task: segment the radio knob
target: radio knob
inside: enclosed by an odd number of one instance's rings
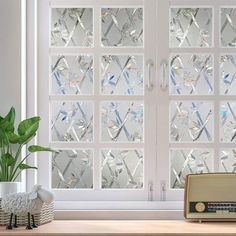
[[[203,212],[205,209],[205,204],[202,202],[198,202],[195,206],[195,210],[198,212]]]

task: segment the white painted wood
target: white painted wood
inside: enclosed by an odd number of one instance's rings
[[[38,134],[38,142],[43,146],[49,146],[49,94],[48,95],[49,87],[49,55],[48,51],[49,41],[49,2],[46,0],[37,1],[37,7],[38,11],[37,18],[37,23],[38,47],[37,45],[38,51],[37,50],[38,55],[37,66],[38,67],[37,74],[37,93],[38,95],[37,100],[38,110],[38,114],[41,118],[40,127]],[[38,158],[38,167],[39,169],[37,173],[38,183],[41,184],[47,188],[50,188],[50,183],[51,179],[50,172],[51,166],[49,153],[43,152],[37,154]]]
[[[31,19],[26,21],[27,27],[26,25],[27,30],[26,34],[27,46],[27,57],[26,55],[27,63],[27,69],[26,67],[27,74],[26,78],[27,82],[27,90],[26,95],[27,99],[26,103],[27,113],[27,117],[37,116],[37,78],[37,0],[27,0],[26,9],[27,19]],[[27,190],[30,191],[33,185],[37,183],[37,172],[34,170],[26,172],[26,182]],[[27,164],[33,166],[37,166],[37,154],[31,154],[27,161]],[[37,137],[29,143],[33,145],[37,143]]]
[[[88,53],[93,54],[95,65],[100,63],[100,56],[105,53],[111,53],[122,54],[126,53],[139,54],[143,53],[145,62],[152,58],[154,65],[151,71],[154,87],[151,91],[145,90],[145,144],[126,144],[122,143],[116,144],[110,143],[109,147],[113,148],[122,147],[126,148],[139,147],[144,148],[145,152],[145,185],[143,190],[104,190],[99,189],[100,177],[99,171],[100,161],[99,156],[95,156],[94,163],[94,190],[55,190],[56,198],[61,205],[61,200],[73,201],[82,200],[86,207],[92,203],[87,201],[101,201],[105,204],[112,200],[121,201],[133,200],[146,201],[148,198],[148,183],[153,182],[153,202],[160,202],[164,200],[168,203],[176,200],[183,201],[183,190],[169,189],[170,173],[169,148],[198,148],[205,147],[214,148],[216,158],[221,147],[233,147],[235,144],[223,144],[219,143],[219,132],[217,128],[219,124],[219,99],[235,100],[236,96],[221,96],[217,95],[195,96],[169,96],[168,88],[163,91],[160,86],[162,80],[161,75],[161,64],[163,60],[168,61],[170,53],[210,53],[214,55],[215,70],[214,75],[214,86],[215,92],[219,92],[219,79],[218,60],[221,53],[235,53],[236,49],[224,48],[219,48],[219,7],[223,5],[235,5],[235,0],[172,0],[168,1],[164,0],[150,0],[146,1],[138,0],[53,0],[49,2],[48,0],[40,0],[38,4],[38,87],[38,98],[37,102],[39,114],[43,117],[42,122],[42,126],[38,138],[40,144],[45,145],[50,145],[55,148],[94,148],[94,153],[97,154],[100,148],[104,148],[109,145],[99,142],[99,120],[95,119],[94,126],[95,134],[94,143],[83,143],[79,144],[73,143],[65,143],[51,142],[50,144],[48,139],[49,135],[48,127],[49,121],[49,101],[60,100],[73,100],[78,98],[84,100],[89,100],[94,101],[94,110],[95,114],[99,114],[99,102],[105,100],[110,100],[109,96],[101,96],[99,93],[99,81],[94,79],[95,96],[65,96],[65,99],[58,96],[49,96],[48,80],[49,74],[48,59],[50,55],[61,53],[68,55],[73,55],[77,53]],[[99,44],[100,32],[100,26],[94,22],[94,47],[90,48],[59,48],[53,47],[49,48],[49,13],[50,7],[69,7],[92,6],[94,10],[94,19],[99,19],[100,7],[103,6],[144,6],[144,36],[144,48],[101,48]],[[215,138],[213,142],[208,144],[202,143],[169,143],[169,102],[172,100],[193,100],[214,101]],[[200,6],[213,7],[214,29],[213,33],[214,37],[214,47],[210,48],[169,48],[169,10],[170,6],[181,7],[191,6],[192,7]],[[38,181],[46,186],[50,187],[50,159],[47,154],[39,154],[39,163]],[[113,96],[112,100],[126,100],[126,96]],[[216,172],[218,169],[218,160],[215,158],[214,167]],[[99,69],[95,67],[94,73],[99,79]],[[133,96],[132,100],[141,100],[143,96]],[[127,204],[125,209],[130,208]]]
[[[56,210],[55,213],[55,220],[132,220],[183,220],[184,218],[183,211],[181,210],[169,210],[163,209],[165,210],[73,210]]]
[[[155,17],[155,0],[151,0],[148,5],[145,3],[144,13],[145,17],[144,25],[144,40],[145,44],[144,48],[139,47],[116,48],[104,48],[100,46],[100,35],[101,25],[96,21],[100,21],[100,8],[103,6],[126,7],[143,6],[143,1],[132,0],[127,2],[122,0],[118,1],[103,1],[92,0],[90,1],[53,1],[43,0],[38,3],[38,114],[42,116],[41,129],[38,136],[39,143],[46,146],[50,145],[54,148],[78,148],[89,147],[94,149],[95,156],[94,159],[94,187],[92,190],[88,189],[68,189],[64,190],[60,189],[54,189],[56,200],[123,200],[146,200],[148,195],[148,182],[155,179],[156,169],[149,166],[156,167],[156,156],[155,152],[156,146],[156,142],[155,138],[156,130],[155,125],[151,127],[150,124],[156,124],[156,108],[156,94],[155,90],[151,91],[145,90],[145,96],[134,96],[130,97],[122,96],[103,96],[99,94],[99,80],[94,78],[94,96],[74,96],[66,95],[65,98],[60,96],[49,96],[48,92],[49,90],[48,85],[49,71],[48,56],[60,53],[68,55],[73,55],[77,53],[88,53],[93,54],[94,60],[94,64],[99,65],[101,56],[108,53],[117,54],[139,54],[144,55],[144,60],[152,59],[156,65],[155,59],[156,54],[151,45],[155,45],[156,39],[150,26],[153,21],[153,13]],[[68,143],[50,142],[48,129],[49,119],[49,101],[56,101],[65,100],[69,101],[77,99],[88,100],[93,101],[95,117],[98,117],[100,112],[100,102],[106,100],[133,100],[141,101],[145,97],[145,129],[144,127],[145,144],[132,143],[104,143],[100,142],[99,127],[99,119],[94,119],[94,143]],[[144,189],[125,190],[111,189],[100,189],[101,176],[99,171],[101,163],[100,162],[99,150],[104,147],[117,148],[121,147],[126,148],[144,148],[145,156],[144,185]],[[93,7],[94,15],[94,47],[90,48],[64,48],[48,47],[49,43],[50,7],[76,7],[85,6],[89,6]],[[38,182],[46,186],[50,187],[50,158],[48,154],[40,153],[38,156],[38,164],[39,168],[38,175]],[[100,75],[99,67],[95,65],[94,69],[94,77],[98,79]],[[156,86],[156,72],[154,67],[151,71],[151,75],[154,80],[154,86]]]
[[[231,96],[219,95],[219,83],[220,79],[219,66],[220,53],[234,53],[236,49],[228,48],[221,48],[220,43],[220,7],[225,5],[230,6],[235,6],[235,2],[233,1],[206,0],[202,1],[176,0],[170,0],[169,2],[159,1],[159,9],[157,6],[157,25],[162,29],[161,33],[158,31],[160,42],[158,45],[157,54],[160,61],[168,60],[170,53],[211,53],[214,57],[214,95],[184,95],[178,96],[172,95],[168,95],[168,88],[164,93],[159,87],[159,96],[158,100],[162,99],[162,104],[160,105],[157,119],[157,123],[160,127],[156,129],[161,132],[157,132],[157,139],[160,155],[156,157],[160,160],[158,172],[158,178],[161,185],[161,180],[167,183],[166,201],[179,200],[183,200],[183,190],[170,189],[170,173],[169,148],[203,148],[208,147],[214,149],[214,171],[219,171],[219,154],[220,148],[232,147],[232,148],[236,145],[232,143],[223,144],[219,142],[219,105],[221,100],[235,100],[235,96]],[[210,143],[186,143],[188,142],[180,143],[169,143],[169,130],[168,126],[169,114],[168,110],[169,102],[174,100],[178,101],[185,100],[189,101],[194,100],[214,101],[214,140]],[[213,19],[212,17],[213,25],[213,44],[212,48],[169,48],[168,41],[169,43],[168,32],[169,24],[168,26],[169,17],[167,12],[170,7],[212,7],[213,11]],[[158,81],[162,81],[160,77]],[[157,64],[160,64],[158,60]]]

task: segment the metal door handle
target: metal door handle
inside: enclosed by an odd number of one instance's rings
[[[167,73],[168,64],[166,60],[163,60],[161,63],[162,70],[161,81],[160,86],[163,91],[166,90],[167,86],[168,88],[167,77],[168,74]]]
[[[151,67],[155,66],[154,65],[154,63],[152,59],[148,59],[150,60],[147,60],[146,64],[147,68],[147,80],[146,87],[150,92],[153,88],[152,77],[151,71]]]

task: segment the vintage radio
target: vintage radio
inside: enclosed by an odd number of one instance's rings
[[[184,214],[185,218],[190,220],[207,221],[236,221],[236,174],[230,173],[213,173],[209,174],[192,174],[187,176],[185,187],[185,191]]]

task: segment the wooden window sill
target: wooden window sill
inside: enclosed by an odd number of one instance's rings
[[[5,230],[5,227],[0,227],[0,235],[34,235],[32,236],[41,235],[46,235],[50,236],[59,235],[81,235],[91,236],[100,235],[104,236],[113,235],[158,235],[156,236],[163,235],[167,236],[170,235],[212,235],[231,235],[229,236],[236,235],[236,222],[204,222],[202,223],[171,220],[167,221],[168,220],[128,220],[112,221],[104,220],[96,221],[98,220],[82,221],[62,221],[56,220],[48,224],[43,225],[33,230],[26,230],[22,227],[12,230]]]

